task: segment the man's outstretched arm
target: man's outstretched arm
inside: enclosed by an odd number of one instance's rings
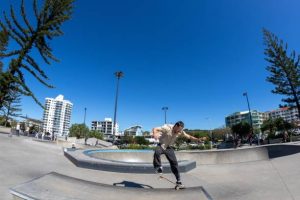
[[[201,142],[206,140],[206,137],[197,138],[190,135],[184,132],[183,133],[184,137],[186,137],[186,138],[197,142]]]

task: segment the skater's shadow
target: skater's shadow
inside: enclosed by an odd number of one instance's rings
[[[113,183],[114,186],[131,187],[136,188],[154,188],[148,185],[141,184],[129,181],[123,181],[119,183]]]

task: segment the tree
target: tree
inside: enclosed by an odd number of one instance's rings
[[[251,131],[251,127],[249,123],[245,122],[241,122],[237,124],[236,124],[231,127],[233,133],[238,134],[242,137],[243,137],[247,136],[250,132]]]
[[[5,117],[5,118],[4,126],[7,126],[8,120],[13,118],[14,117],[18,117],[21,115],[20,113],[22,109],[20,108],[21,106],[20,104],[21,100],[20,93],[16,92],[18,91],[11,90],[8,95],[7,100],[8,101],[5,101],[1,110],[3,113]]]
[[[142,134],[144,135],[142,136],[150,136],[152,134],[148,131],[144,131]]]
[[[12,120],[10,124],[12,128],[16,128],[17,124],[17,121],[13,120]]]
[[[132,135],[131,137],[130,135],[126,133],[124,136],[123,138],[122,136],[122,141],[121,139],[122,143],[130,144],[133,144],[135,141]]]
[[[5,117],[4,116],[0,116],[0,126],[3,126],[5,121]]]
[[[72,124],[72,125],[69,130],[69,137],[76,137],[77,139],[82,138],[87,138],[89,134],[89,130],[87,126],[84,124]]]
[[[197,132],[191,133],[191,135],[197,138],[206,137],[210,137],[210,133],[208,132],[203,132],[205,131],[201,132]]]
[[[269,134],[274,135],[275,135],[276,130],[276,126],[273,119],[272,118],[268,118],[270,119],[264,121],[261,127],[261,131],[263,132],[268,131]]]
[[[3,102],[11,102],[11,97],[10,95],[12,92],[17,90],[17,88],[15,84],[8,84],[13,81],[12,80],[8,72],[4,72],[3,65],[3,64],[1,61],[3,59],[5,52],[7,48],[8,42],[8,32],[3,30],[1,32],[0,30],[0,100],[2,97]],[[1,86],[5,86],[6,85],[8,86],[6,91],[3,91],[1,87]],[[3,106],[0,105],[0,110],[1,110]]]
[[[299,100],[300,94],[300,67],[299,63],[300,59],[300,55],[297,55],[294,50],[288,55],[288,45],[278,38],[277,36],[265,29],[263,29],[264,39],[264,43],[266,47],[264,53],[266,57],[265,60],[269,62],[269,65],[265,68],[271,73],[267,78],[267,82],[268,81],[275,85],[275,89],[271,92],[277,94],[287,96],[281,100],[286,103],[291,107],[298,107],[298,117],[300,117],[300,104]]]
[[[188,142],[188,139],[187,138],[183,136],[180,136],[176,139],[175,144],[176,149],[179,149],[181,145]]]
[[[294,125],[293,124],[286,121],[282,118],[276,118],[274,121],[274,125],[276,126],[276,130],[279,131],[287,131],[294,128]]]
[[[292,123],[290,123],[286,121],[282,118],[278,118],[274,119],[271,118],[267,120],[262,124],[261,131],[263,132],[267,131],[268,133],[268,137],[270,138],[281,137],[283,132],[285,131],[289,131],[297,127],[296,126],[296,125]],[[277,136],[276,137],[276,132],[278,132]]]
[[[96,138],[97,139],[96,146],[98,144],[98,140],[103,140],[104,136],[104,134],[97,130],[90,130],[88,136],[88,138]],[[87,138],[85,141],[86,144],[87,140]]]
[[[149,145],[149,141],[147,140],[142,136],[136,136],[134,139],[135,143],[141,145]]]
[[[10,60],[6,71],[1,73],[0,80],[0,89],[1,93],[0,98],[0,108],[3,107],[6,97],[10,90],[12,85],[16,85],[17,91],[26,96],[30,96],[43,108],[42,104],[37,99],[25,81],[24,71],[26,71],[32,75],[41,83],[47,87],[52,88],[54,87],[47,83],[48,77],[30,53],[34,50],[38,52],[46,64],[51,64],[50,60],[58,62],[58,60],[52,53],[52,49],[49,45],[49,42],[55,38],[62,35],[61,26],[66,20],[70,19],[73,7],[73,0],[45,0],[44,4],[40,10],[38,8],[37,0],[33,0],[33,7],[35,19],[35,26],[31,25],[34,23],[29,22],[24,5],[24,0],[21,0],[21,15],[23,22],[18,21],[13,6],[10,9],[10,18],[4,11],[4,20],[0,20],[0,26],[2,30],[1,43],[0,47],[5,45],[7,42],[7,37],[20,47],[19,48],[11,51],[5,49],[0,52],[0,58],[6,58]]]
[[[223,127],[215,129],[212,131],[214,140],[225,140],[223,139],[227,136],[226,135],[231,133],[231,129],[228,127]]]
[[[39,131],[39,127],[35,125],[33,125],[29,127],[29,134],[32,134],[40,132]]]
[[[89,138],[93,138],[93,137],[98,139],[103,140],[104,135],[102,135],[104,134],[97,130],[90,130],[89,134]]]
[[[3,64],[1,60],[5,51],[6,51],[8,43],[8,33],[5,31],[0,31],[0,75],[2,74],[3,70]]]

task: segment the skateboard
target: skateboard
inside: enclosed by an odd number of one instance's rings
[[[159,174],[159,180],[162,180],[163,179],[175,185],[175,189],[174,187],[175,190],[185,189],[185,187],[181,185],[179,185],[175,182],[169,179],[161,174]]]

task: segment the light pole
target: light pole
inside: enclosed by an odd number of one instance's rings
[[[162,109],[164,112],[164,122],[166,125],[167,121],[167,113],[168,107],[164,106],[166,107],[162,107]]]
[[[119,83],[120,78],[124,76],[124,73],[122,71],[118,71],[114,73],[117,78],[117,84],[116,93],[115,104],[114,115],[113,130],[113,145],[115,141],[116,128],[117,110],[118,97]]]
[[[247,92],[244,92],[243,95],[244,96],[246,97],[248,107],[249,113],[250,123],[252,136],[253,134],[253,125],[252,116],[251,112],[250,105]],[[259,137],[258,139],[258,146],[259,144]]]
[[[85,128],[86,122],[86,112],[87,108],[84,108],[84,120],[83,125]],[[87,135],[87,134],[88,133],[84,132],[85,142],[85,146],[87,143],[87,138],[88,140]],[[81,129],[80,130],[81,132]],[[81,134],[81,133],[80,132],[80,134]]]

